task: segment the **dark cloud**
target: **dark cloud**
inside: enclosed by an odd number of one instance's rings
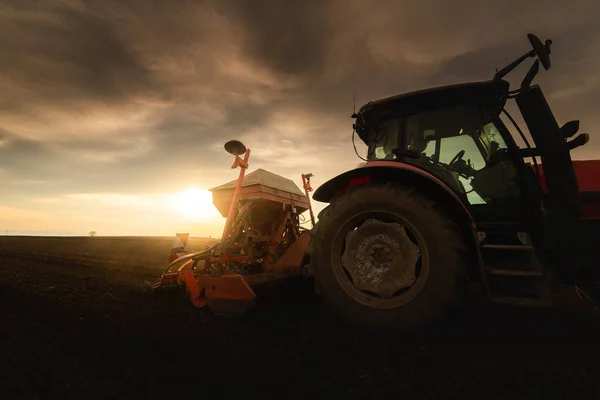
[[[139,55],[126,40],[118,36],[114,27],[115,23],[93,13],[86,8],[68,7],[40,7],[27,10],[4,9],[0,32],[3,38],[0,44],[0,68],[3,73],[5,89],[15,93],[18,97],[4,101],[14,108],[25,108],[32,102],[44,105],[55,105],[67,103],[71,106],[90,101],[109,102],[121,101],[137,96],[151,96],[158,86],[152,73],[143,63]]]
[[[219,9],[224,11],[231,16],[234,28],[243,37],[244,53],[256,61],[279,73],[297,75],[311,75],[320,73],[324,69],[328,51],[331,45],[331,40],[334,35],[330,22],[333,10],[329,0],[308,0],[300,2],[284,2],[275,0],[265,1],[224,1],[220,3]]]

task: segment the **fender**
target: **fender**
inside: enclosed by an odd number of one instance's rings
[[[418,187],[433,197],[439,198],[453,210],[463,217],[463,221],[470,223],[471,229],[476,230],[476,225],[470,212],[465,204],[456,193],[438,178],[426,171],[410,164],[392,161],[370,161],[363,166],[343,173],[322,184],[313,194],[313,200],[328,203],[334,198],[342,194],[352,187],[374,182],[381,183],[393,181],[405,182],[412,187]]]

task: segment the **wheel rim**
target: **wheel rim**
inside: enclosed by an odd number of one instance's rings
[[[334,242],[332,265],[334,274],[342,289],[354,300],[368,307],[380,309],[388,309],[400,307],[413,299],[422,291],[429,274],[429,255],[425,242],[420,233],[410,222],[399,216],[385,211],[359,213],[349,220],[338,230]]]

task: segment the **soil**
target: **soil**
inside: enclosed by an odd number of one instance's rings
[[[352,328],[330,315],[312,294],[310,281],[291,281],[259,292],[258,304],[250,313],[235,319],[218,319],[205,310],[194,309],[180,292],[165,298],[144,292],[144,280],[155,282],[161,271],[149,268],[117,269],[74,259],[65,260],[0,254],[0,385],[4,398],[26,399],[45,398],[183,398],[184,394],[196,399],[247,398],[410,398],[470,398],[499,399],[598,398],[600,317],[571,290],[566,290],[560,304],[552,310],[497,308],[473,303],[445,325],[409,335]]]

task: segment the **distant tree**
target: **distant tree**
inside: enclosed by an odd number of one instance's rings
[[[90,237],[92,237],[96,236],[97,232],[95,231],[90,231],[89,234]]]

